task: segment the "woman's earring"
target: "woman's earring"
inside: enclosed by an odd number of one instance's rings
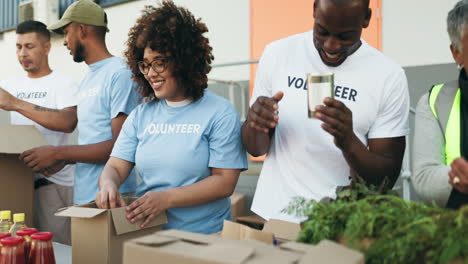
[[[464,65],[462,64],[458,64],[457,67],[457,68],[460,72],[464,67]]]

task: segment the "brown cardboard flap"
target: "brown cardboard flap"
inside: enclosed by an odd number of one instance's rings
[[[144,219],[137,222],[133,224],[128,221],[126,217],[127,213],[124,206],[119,208],[115,208],[110,210],[115,229],[117,235],[119,235],[140,230],[162,225],[167,223],[167,218],[165,213],[160,214],[155,218],[147,225],[143,228],[140,228],[140,224],[142,223]]]
[[[279,245],[280,248],[283,249],[291,251],[304,253],[311,249],[311,248],[315,246],[311,245],[289,241]]]
[[[200,250],[197,255],[201,258],[216,261],[222,263],[239,264],[243,263],[248,259],[254,254],[254,249],[251,247],[241,245],[225,244],[213,244],[208,246],[207,246]]]
[[[19,154],[25,151],[36,147],[43,146],[48,144],[37,129],[37,128],[32,125],[0,125],[0,153],[11,154]]]
[[[84,207],[74,206],[55,213],[56,216],[68,217],[87,218],[92,218],[97,216],[107,211],[107,209],[90,208]]]
[[[174,238],[177,238],[184,241],[192,242],[202,244],[209,244],[216,243],[222,240],[220,237],[195,233],[188,232],[184,231],[171,229],[172,230],[167,230],[158,232],[155,234],[162,236]]]
[[[276,219],[271,219],[265,223],[263,230],[264,231],[273,233],[276,237],[280,239],[292,241],[296,240],[300,232],[300,224],[284,221]]]
[[[306,254],[301,258],[299,264],[318,263],[323,263],[346,264],[364,264],[364,255],[360,252],[356,251],[341,245],[328,240],[322,240],[318,245],[308,250]]]
[[[181,239],[154,235],[149,235],[151,236],[146,236],[133,240],[133,242],[134,242],[141,245],[156,247],[164,245],[177,241],[178,241]]]
[[[269,244],[273,244],[274,237],[272,233],[263,231],[256,230],[254,229],[240,224],[225,220],[222,232],[221,237],[225,238],[238,240],[251,239],[257,240]]]
[[[240,244],[244,246],[248,246],[254,248],[255,253],[253,255],[254,258],[252,263],[258,264],[285,263],[297,263],[297,261],[301,259],[302,253],[294,252],[287,251],[279,249],[278,247],[255,240],[247,239],[249,240],[235,240],[231,242],[233,243]]]

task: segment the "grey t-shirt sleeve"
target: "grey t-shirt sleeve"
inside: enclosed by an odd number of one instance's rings
[[[450,167],[445,165],[444,136],[440,127],[429,106],[428,94],[424,94],[419,101],[416,109],[415,130],[413,145],[412,168],[412,184],[420,198],[427,204],[431,204],[434,202],[441,207],[445,207],[452,189],[451,185],[448,182],[448,174]]]

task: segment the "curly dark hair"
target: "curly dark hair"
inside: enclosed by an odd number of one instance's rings
[[[203,96],[203,92],[207,87],[208,80],[207,75],[211,69],[210,63],[214,58],[212,54],[212,48],[209,44],[209,40],[202,35],[208,31],[205,24],[201,22],[201,19],[196,19],[187,8],[177,7],[172,1],[163,1],[161,7],[146,6],[142,12],[143,14],[137,21],[135,26],[130,30],[125,55],[128,64],[133,74],[133,78],[138,84],[138,90],[143,97],[147,97],[150,100],[159,100],[155,96],[152,88],[143,75],[139,70],[137,63],[143,60],[144,49],[148,46],[153,50],[163,54],[170,54],[170,66],[178,85],[185,91],[185,95],[195,100],[199,99]]]

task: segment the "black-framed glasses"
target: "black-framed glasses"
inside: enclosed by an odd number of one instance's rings
[[[139,69],[142,74],[146,75],[149,73],[150,67],[152,68],[154,72],[159,73],[163,73],[167,68],[169,61],[170,60],[166,57],[158,57],[160,58],[156,58],[150,63],[146,63],[143,61],[138,62],[137,64]]]

